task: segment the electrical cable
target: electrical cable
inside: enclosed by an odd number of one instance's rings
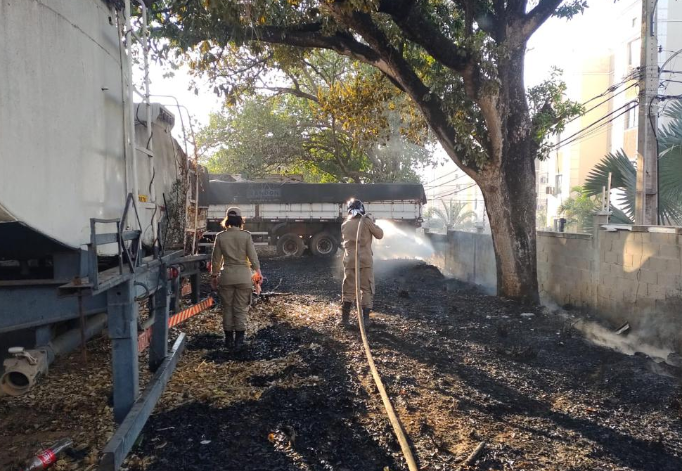
[[[362,341],[371,373],[381,397],[385,409],[399,443],[408,467],[410,471],[419,471],[419,470],[409,445],[407,438],[386,391],[382,380],[375,365],[368,340],[363,318],[360,294],[359,265],[359,241],[364,218],[368,216],[363,215],[360,219],[356,235],[355,252],[355,284],[356,308]]]
[[[630,111],[636,107],[636,105],[625,110],[613,117],[609,120],[592,129],[569,141],[564,140],[558,145],[550,150],[557,150],[566,146],[573,143],[582,141],[589,138],[600,134],[606,131],[606,127],[610,124],[617,119]]]
[[[425,187],[436,181],[446,177],[455,173],[459,171],[459,169],[456,169],[432,180],[423,184]]]
[[[436,196],[431,199],[439,199],[444,198],[444,197],[453,195],[471,188],[477,186],[477,182],[472,184],[464,188],[461,188],[457,190],[447,193]]]
[[[617,93],[614,94],[605,100],[587,110],[583,113],[569,120],[564,124],[568,124],[582,117],[606,103],[614,98],[630,89],[639,85],[638,82],[635,82],[630,85]]]
[[[615,110],[609,113],[577,132],[557,143],[548,147],[552,149],[558,148],[568,142],[566,141],[572,141],[576,137],[580,135],[594,126],[625,108],[628,108],[624,111],[626,112],[635,107],[630,107],[633,103],[637,104],[637,100],[631,100]],[[623,113],[622,113],[603,124],[607,124],[615,119]]]
[[[585,106],[595,100],[614,92],[622,86],[628,82],[632,80],[638,80],[639,76],[642,72],[641,68],[635,68],[628,74],[624,77],[622,81],[616,84],[609,86],[605,91],[598,95],[597,95],[582,103],[581,106]]]
[[[464,173],[453,179],[441,184],[435,185],[429,187],[425,187],[424,186],[425,190],[430,189],[439,188],[446,185],[458,180],[464,177],[469,176],[465,173]]]

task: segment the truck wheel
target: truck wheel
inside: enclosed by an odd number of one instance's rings
[[[304,244],[302,240],[298,235],[289,233],[283,235],[278,239],[277,244],[277,252],[279,256],[296,257],[301,256],[303,253],[305,248]]]
[[[320,232],[312,237],[310,244],[310,249],[313,255],[324,257],[330,257],[336,254],[338,248],[338,244],[335,238],[330,234],[326,232]]]

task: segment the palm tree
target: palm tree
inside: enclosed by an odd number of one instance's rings
[[[430,213],[443,221],[449,229],[464,227],[468,227],[472,226],[477,214],[473,210],[465,211],[467,204],[465,203],[451,201],[447,204],[442,200],[443,209],[433,208]]]
[[[670,118],[671,122],[663,126],[658,130],[659,162],[659,219],[661,223],[672,225],[682,225],[682,102],[673,102],[664,111],[663,116]],[[621,190],[621,194],[617,199],[624,211],[612,207],[613,212],[612,221],[626,223],[632,223],[634,218],[636,194],[636,169],[629,157],[621,150],[614,153],[607,154],[604,158],[588,175],[584,186],[586,194],[590,196],[602,195],[602,188],[607,187],[608,173],[612,174],[612,188]]]
[[[592,220],[593,216],[599,209],[599,204],[594,197],[587,195],[584,189],[580,186],[572,187],[570,197],[564,201],[558,209],[559,213],[565,215],[567,219],[567,226],[576,228],[574,230],[585,232],[591,232],[592,228]]]

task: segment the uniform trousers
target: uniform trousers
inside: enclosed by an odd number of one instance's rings
[[[246,331],[248,312],[251,304],[252,286],[251,282],[242,284],[220,285],[218,291],[222,303],[223,327],[225,331]]]

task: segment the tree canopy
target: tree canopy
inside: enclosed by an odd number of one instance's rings
[[[273,69],[282,73],[282,77],[257,77],[258,86],[224,95],[229,105],[222,113],[211,116],[210,124],[200,133],[199,142],[211,156],[209,168],[218,172],[243,173],[253,178],[268,173],[285,171],[303,173],[307,181],[369,183],[419,181],[415,169],[432,163],[432,153],[426,147],[426,124],[407,100],[386,79],[370,68],[329,52],[315,51],[287,66]]]
[[[544,137],[561,129],[563,121],[581,111],[579,106],[566,101],[560,84],[551,79],[530,91],[524,86],[525,48],[530,37],[551,16],[570,18],[587,8],[586,0],[174,0],[154,1],[154,33],[165,38],[159,50],[161,57],[189,57],[192,67],[214,78],[217,92],[229,97],[259,86],[259,77],[274,64],[293,84],[310,69],[305,62],[313,50],[327,50],[373,68],[402,96],[406,97],[451,159],[478,183],[487,206],[495,250],[500,294],[527,301],[537,301],[535,218],[535,159],[542,156]]]

